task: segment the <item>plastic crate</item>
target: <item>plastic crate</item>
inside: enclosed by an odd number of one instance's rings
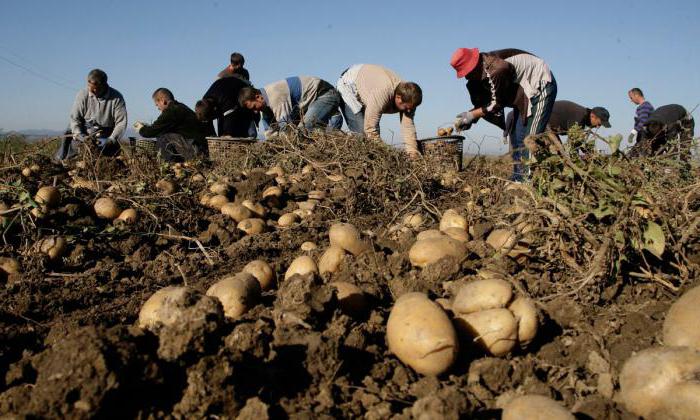
[[[210,160],[213,162],[220,162],[230,160],[241,154],[247,145],[257,142],[256,138],[240,138],[218,137],[207,137],[207,142]]]
[[[127,157],[132,160],[147,160],[156,158],[157,154],[156,140],[138,139],[134,137],[129,137],[129,140],[127,144],[121,143],[122,149]]]
[[[463,148],[464,136],[456,135],[449,135],[451,136],[434,137],[421,139],[417,141],[419,151],[423,154],[424,158],[429,161],[434,162],[448,169],[462,170],[463,156]]]

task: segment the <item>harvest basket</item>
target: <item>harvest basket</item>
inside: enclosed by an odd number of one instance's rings
[[[233,158],[241,154],[247,145],[257,142],[256,138],[243,138],[221,137],[206,137],[209,153],[209,157],[212,162],[222,162]]]
[[[426,160],[439,165],[447,169],[451,169],[462,170],[464,136],[456,135],[435,137],[420,139],[417,142],[419,150]]]
[[[145,139],[138,139],[134,137],[129,137],[129,140],[127,144],[122,143],[121,145],[126,157],[131,160],[147,160],[156,158],[157,152],[156,141]]]

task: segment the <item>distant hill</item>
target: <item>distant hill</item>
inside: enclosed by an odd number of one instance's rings
[[[65,132],[61,130],[41,129],[24,129],[22,130],[14,130],[8,131],[0,130],[0,137],[11,136],[23,136],[27,142],[32,142],[49,137],[53,137],[62,135]]]

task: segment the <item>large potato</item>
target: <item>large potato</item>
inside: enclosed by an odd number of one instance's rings
[[[661,403],[660,407],[653,411],[649,416],[649,420],[679,420],[696,419],[700,417],[700,383],[696,380],[673,385],[670,389]]]
[[[455,297],[453,304],[453,310],[458,313],[467,314],[487,309],[502,308],[506,306],[512,297],[512,285],[506,281],[498,279],[483,280],[479,279],[470,281],[460,288]]]
[[[233,276],[227,277],[215,283],[207,290],[206,295],[217,298],[221,303],[226,317],[235,319],[241,316],[251,308],[256,305],[259,300],[261,292],[260,284],[254,276],[248,273],[242,272]]]
[[[469,233],[465,230],[460,228],[454,227],[450,227],[443,230],[442,232],[453,239],[460,241],[465,243],[469,241]]]
[[[257,218],[250,218],[242,221],[238,223],[237,228],[242,231],[248,235],[253,235],[261,233],[265,231],[266,224],[264,220]]]
[[[173,286],[169,286],[156,291],[144,304],[139,313],[137,324],[140,328],[151,330],[159,326],[169,326],[175,323],[181,315],[184,308],[184,301],[186,294],[190,291],[185,287]]]
[[[424,239],[416,242],[409,250],[409,259],[413,266],[424,267],[437,262],[441,259],[447,257],[453,257],[457,259],[463,258],[466,254],[467,250],[465,245],[461,242],[446,236],[436,237],[437,238]]]
[[[305,255],[298,257],[292,261],[285,274],[284,279],[287,280],[294,275],[306,275],[311,273],[318,274],[318,268],[315,262],[310,256]]]
[[[244,220],[249,219],[253,217],[253,213],[246,207],[239,203],[233,203],[227,202],[221,206],[221,213],[233,219],[239,223]]]
[[[44,186],[39,189],[35,195],[34,200],[39,204],[44,205],[48,207],[54,207],[59,204],[60,200],[60,192],[56,187],[52,186]]]
[[[515,245],[516,240],[516,236],[515,232],[509,229],[494,229],[489,235],[485,241],[496,251],[507,250],[511,248]]]
[[[490,309],[472,313],[458,315],[455,320],[459,328],[471,337],[485,350],[494,356],[502,356],[511,351],[517,341],[518,326],[513,314],[507,309],[500,308],[498,309]]]
[[[440,221],[439,228],[440,232],[450,228],[457,228],[461,229],[465,231],[469,228],[465,217],[459,214],[455,209],[449,209],[444,212]]]
[[[320,274],[329,273],[335,273],[342,262],[345,256],[345,250],[337,246],[330,246],[322,255],[319,260],[318,267]]]
[[[288,227],[298,222],[300,216],[294,213],[285,213],[279,217],[277,222],[279,227]]]
[[[387,325],[387,338],[389,350],[393,353],[404,363],[408,365],[417,372],[426,375],[438,375],[448,370],[455,360],[458,350],[458,344],[455,330],[450,320],[442,308],[437,304],[429,300],[425,294],[419,293],[408,293],[401,296],[395,303],[390,313]]]
[[[267,214],[267,210],[262,204],[255,202],[251,200],[244,200],[241,204],[245,207],[249,209],[255,216],[259,218],[263,218]]]
[[[363,241],[357,228],[351,224],[345,223],[336,223],[330,227],[329,234],[330,244],[341,248],[351,253],[356,256],[367,250],[369,247],[367,243]]]
[[[218,210],[220,211],[225,204],[229,202],[229,199],[224,195],[213,195],[208,202],[209,207],[213,209]]]
[[[575,418],[572,414],[558,403],[550,398],[539,395],[524,395],[513,399],[504,407],[501,419],[504,420],[574,420]]]
[[[263,291],[264,290],[269,290],[274,286],[275,282],[275,273],[271,266],[265,261],[261,260],[253,260],[248,263],[243,269],[242,271],[250,274],[254,276],[258,281]]]
[[[128,208],[121,212],[117,219],[125,223],[126,224],[132,224],[136,222],[138,217],[138,214],[136,210],[132,208]]]
[[[94,205],[94,209],[97,216],[102,219],[113,220],[119,216],[122,211],[116,202],[111,198],[107,197],[103,197],[96,200]]]
[[[685,406],[700,407],[700,395],[697,378],[700,377],[700,351],[686,347],[656,347],[641,351],[628,359],[623,366],[620,376],[620,396],[627,409],[637,415],[648,418],[652,413],[657,412],[664,407],[664,403],[674,395],[678,400],[681,396],[686,399],[675,403]],[[693,392],[688,395],[683,387],[687,384]]]
[[[689,290],[684,294],[673,304],[669,310],[663,325],[663,336],[664,344],[670,346],[688,346],[700,351],[700,328],[698,328],[698,322],[700,322],[700,286]]]
[[[537,309],[534,302],[531,299],[523,297],[517,297],[508,307],[515,317],[518,324],[518,340],[521,345],[526,345],[535,337],[538,329],[539,322]]]
[[[65,253],[67,249],[67,243],[66,239],[60,236],[54,236],[47,238],[40,241],[39,246],[40,251],[48,256],[52,260],[56,260],[62,257]]]

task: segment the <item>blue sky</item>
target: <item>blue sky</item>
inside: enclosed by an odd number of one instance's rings
[[[607,106],[614,127],[601,133],[629,132],[635,108],[625,95],[630,87],[640,86],[654,105],[679,103],[691,109],[700,102],[699,1],[506,1],[499,2],[473,1],[265,1],[69,1],[1,0],[0,31],[0,128],[7,130],[34,128],[61,129],[67,126],[68,113],[77,90],[84,86],[86,73],[96,66],[108,72],[110,84],[125,96],[130,122],[154,120],[159,115],[149,96],[159,86],[171,88],[177,99],[191,106],[201,97],[233,51],[243,52],[254,83],[259,86],[293,75],[315,75],[334,83],[342,71],[353,63],[379,63],[397,71],[404,78],[421,84],[425,98],[415,117],[419,136],[432,136],[439,125],[452,121],[456,114],[470,107],[463,80],[457,80],[448,60],[456,47],[478,47],[483,51],[513,47],[536,53],[550,64],[559,84],[558,99],[568,99],[587,106]],[[469,132],[469,138],[482,144],[481,152],[504,152],[498,129],[482,121]],[[397,116],[384,116],[382,131],[388,142],[400,143]]]

